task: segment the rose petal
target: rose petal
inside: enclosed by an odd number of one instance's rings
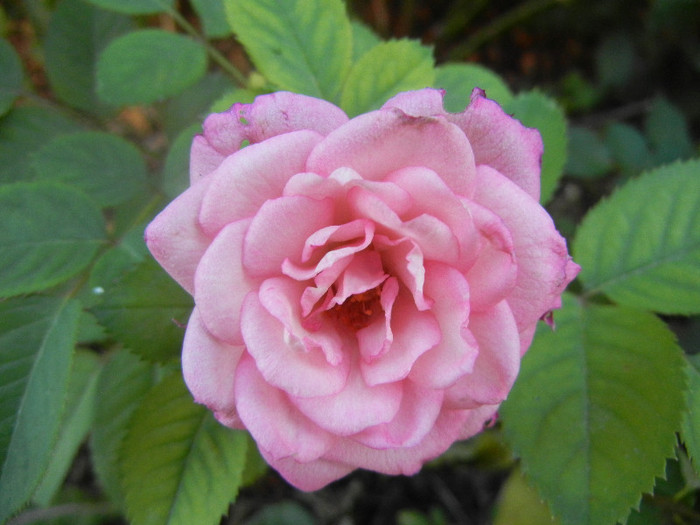
[[[418,311],[414,303],[405,292],[400,292],[397,300],[394,304],[391,322],[391,330],[393,334],[393,339],[384,352],[369,360],[363,359],[360,363],[363,378],[368,385],[377,385],[401,380],[408,376],[416,360],[440,342],[441,338],[440,328],[431,311]]]
[[[541,161],[543,146],[540,134],[536,129],[524,127],[521,123],[505,113],[497,103],[485,97],[483,91],[474,89],[470,103],[462,114],[450,114],[447,118],[459,126],[465,133],[473,150],[476,164],[489,166],[500,172],[524,190],[535,200],[539,200]]]
[[[440,115],[446,115],[443,105],[443,100],[445,91],[441,89],[425,88],[425,89],[403,92],[396,95],[387,101],[381,109],[398,108],[408,115],[416,117],[422,117]]]
[[[201,134],[194,137],[190,150],[189,177],[190,185],[194,185],[202,178],[216,170],[226,157],[226,155],[217,151]]]
[[[290,404],[286,395],[266,382],[256,367],[256,362],[247,354],[243,354],[236,371],[235,386],[236,406],[241,419],[261,449],[265,449],[274,459],[292,457],[300,461],[311,461],[320,457],[332,446],[335,437],[311,422]]]
[[[377,235],[375,239],[375,246],[381,253],[385,268],[389,274],[397,276],[403,285],[412,293],[414,301],[420,311],[430,309],[433,303],[431,299],[425,297],[423,290],[425,278],[425,272],[423,255],[419,247],[412,241],[405,239],[398,241],[391,241],[382,236]]]
[[[480,166],[477,189],[474,197],[475,201],[492,211],[502,219],[512,236],[518,267],[518,275],[516,285],[508,298],[508,302],[513,312],[519,331],[529,330],[544,314],[560,305],[561,294],[570,281],[574,279],[580,269],[578,265],[572,262],[567,250],[566,242],[558,233],[550,216],[535,200],[517,185],[500,173],[486,166]]]
[[[373,289],[380,285],[387,277],[383,270],[382,262],[380,257],[375,251],[363,251],[357,253],[353,256],[351,261],[337,281],[337,292],[330,303],[330,306],[343,304],[350,296],[363,293]]]
[[[351,369],[345,388],[336,393],[331,395],[311,397],[291,397],[291,400],[299,410],[318,425],[336,435],[345,436],[357,433],[371,426],[391,421],[396,415],[401,404],[403,390],[401,383],[392,383],[374,386],[367,385],[362,378],[356,363]]]
[[[260,290],[267,305],[263,305],[257,294],[251,291],[245,299],[241,311],[241,329],[248,352],[253,357],[260,372],[269,383],[296,396],[330,395],[344,389],[349,371],[348,360],[341,355],[340,340],[327,331],[310,333],[302,327],[298,315],[298,295],[282,278],[263,283]]]
[[[147,227],[145,231],[145,241],[152,255],[169,274],[186,290],[192,295],[194,291],[194,277],[197,266],[203,254],[211,242],[210,238],[202,231],[197,220],[202,200],[211,182],[211,178],[205,178],[185,191],[160,212]]]
[[[383,449],[415,446],[431,431],[441,411],[444,392],[418,386],[407,380],[404,384],[404,393],[400,410],[392,421],[371,427],[351,437],[360,443],[375,449]]]
[[[312,461],[304,463],[298,461],[291,457],[277,459],[269,452],[261,448],[260,451],[261,455],[269,465],[277,471],[284,479],[297,488],[303,491],[315,491],[324,487],[328,484],[343,477],[356,469],[351,466],[332,461],[327,461],[322,458]]]
[[[305,241],[314,232],[330,224],[333,217],[333,203],[332,199],[317,200],[301,196],[289,196],[267,201],[261,207],[251,223],[245,238],[243,250],[243,266],[251,277],[265,277],[279,275],[282,270],[282,264],[287,258],[298,264],[301,260]]]
[[[393,332],[391,328],[391,321],[393,314],[393,309],[399,290],[398,280],[394,277],[389,277],[383,284],[380,296],[380,304],[384,314],[365,327],[357,331],[356,335],[361,359],[360,363],[365,362],[370,362],[386,351],[390,346],[393,341]]]
[[[461,377],[472,371],[478,351],[476,341],[467,327],[470,313],[470,297],[469,286],[463,275],[453,268],[439,263],[428,263],[426,267],[426,292],[434,302],[431,311],[439,324],[442,340],[434,347],[418,358],[409,376],[411,380],[427,387],[436,388],[445,388],[454,383]]]
[[[391,172],[410,166],[424,166],[433,170],[458,194],[467,196],[471,194],[475,175],[473,157],[470,145],[463,132],[443,118],[433,117],[411,117],[396,107],[360,115],[329,134],[312,152],[307,163],[307,170],[327,175],[340,167],[349,167],[357,172],[366,180],[382,180]]]
[[[199,307],[203,321],[211,333],[222,340],[232,344],[243,344],[240,328],[240,311],[243,300],[248,292],[256,288],[260,281],[247,276],[241,262],[243,241],[251,220],[241,220],[228,225],[218,234],[202,257],[195,273],[195,302]]]
[[[488,311],[471,314],[469,327],[478,344],[479,350],[472,372],[462,378],[447,390],[446,404],[453,408],[477,408],[482,405],[495,405],[504,401],[514,382],[519,370],[520,360],[520,341],[516,324],[509,306],[505,300]]]
[[[198,309],[195,307],[189,320],[184,338],[182,354],[182,367],[184,380],[196,402],[204,404],[216,414],[221,414],[230,420],[237,419],[235,406],[234,379],[237,366],[246,347],[240,345],[228,345],[213,337],[208,331],[202,322]],[[240,421],[236,428],[241,428]]]
[[[323,138],[318,133],[303,130],[274,137],[258,144],[253,144],[228,157],[211,175],[212,182],[203,201],[199,217],[202,227],[207,234],[214,235],[227,224],[242,219],[254,216],[264,202],[281,196],[286,183],[294,175],[303,170],[306,159],[310,151]]]

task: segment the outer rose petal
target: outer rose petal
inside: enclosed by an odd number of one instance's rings
[[[275,137],[258,144],[253,144],[230,156],[210,176],[211,184],[203,200],[199,218],[203,229],[208,235],[214,235],[228,223],[254,216],[264,202],[281,196],[285,185],[292,176],[303,170],[309,152],[323,138],[319,134],[304,130]]]
[[[336,438],[310,421],[291,405],[283,392],[271,386],[260,374],[253,360],[248,354],[243,354],[236,371],[235,384],[236,406],[241,419],[261,449],[265,449],[275,458],[293,457],[303,462],[315,460],[323,455],[332,445]]]
[[[387,101],[381,109],[398,108],[408,115],[416,117],[420,117],[442,115],[446,114],[443,106],[444,90],[431,88],[428,88],[419,90],[403,92],[396,95]]]
[[[517,284],[508,298],[508,302],[513,312],[519,331],[530,330],[543,315],[552,309],[560,306],[561,294],[570,281],[574,279],[580,269],[578,265],[572,262],[567,250],[566,242],[558,233],[550,216],[533,198],[502,174],[486,166],[479,166],[478,186],[473,200],[494,212],[503,220],[512,235],[518,266]]]
[[[225,418],[229,427],[233,421],[238,421],[237,428],[243,428],[236,414],[234,388],[234,379],[237,366],[245,350],[243,346],[228,345],[213,337],[202,323],[199,310],[195,307],[189,320],[183,343],[182,361],[183,377],[188,388],[197,402],[205,405],[212,410],[217,417]]]
[[[341,167],[350,167],[367,180],[381,180],[393,171],[410,166],[424,166],[438,173],[448,186],[461,195],[468,196],[472,193],[475,173],[472,149],[463,132],[442,117],[413,117],[396,108],[391,108],[360,115],[328,135],[312,152],[307,163],[307,170],[326,175]]]
[[[170,203],[147,227],[145,233],[145,241],[152,255],[169,274],[191,295],[194,291],[194,277],[197,265],[203,254],[211,242],[210,238],[202,231],[197,220],[201,203],[211,180],[207,178],[192,186]]]
[[[272,467],[284,478],[290,483],[299,489],[305,491],[314,491],[323,488],[328,484],[347,475],[355,469],[355,467],[333,461],[324,460],[323,458],[304,463],[298,461],[291,457],[277,459],[269,452],[261,448],[259,448],[261,455],[268,463]]]
[[[202,257],[196,271],[194,296],[204,323],[213,335],[231,344],[243,344],[240,328],[240,310],[244,297],[261,281],[252,279],[246,275],[242,265],[242,247],[245,234],[251,221],[242,220],[227,225],[216,237]]]
[[[486,98],[481,90],[475,89],[472,94],[470,103],[463,113],[449,115],[448,119],[456,124],[463,130],[472,146],[477,165],[488,165],[502,173],[523,189],[535,200],[539,200],[541,160],[543,146],[540,134],[536,129],[527,128],[518,121],[506,114],[496,102]]]
[[[239,150],[244,141],[254,144],[278,135],[300,130],[312,130],[322,135],[326,135],[349,120],[344,112],[329,102],[311,97],[287,92],[278,92],[256,97],[254,104],[235,104],[227,112],[211,114],[204,122],[204,134],[195,139],[191,153],[190,167],[192,180],[195,181],[211,172],[217,165],[217,152],[221,160]]]

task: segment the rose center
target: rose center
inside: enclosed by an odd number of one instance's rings
[[[352,295],[341,304],[336,305],[327,311],[328,315],[351,330],[356,331],[369,325],[374,318],[382,309],[380,298],[381,292],[381,287],[377,287],[367,291]]]

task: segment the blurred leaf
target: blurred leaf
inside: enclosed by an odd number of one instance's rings
[[[173,199],[189,187],[189,168],[190,150],[193,139],[196,134],[201,133],[202,128],[201,124],[194,124],[181,132],[172,144],[168,152],[163,170],[162,188],[165,194],[168,198]]]
[[[194,124],[201,124],[210,111],[211,105],[228,91],[231,87],[231,80],[219,72],[213,72],[206,75],[195,84],[167,101],[162,114],[164,128],[170,139],[174,139],[184,129]]]
[[[519,469],[514,469],[500,490],[495,510],[493,525],[542,525],[550,523],[558,524],[561,522],[553,517],[548,507],[536,491],[528,482]]]
[[[608,173],[612,167],[612,161],[609,150],[604,142],[597,134],[590,130],[585,128],[572,126],[569,130],[569,142],[566,169],[567,174],[575,177],[584,178],[595,178],[600,177]]]
[[[237,495],[245,462],[247,441],[245,433],[227,428],[218,423],[204,406],[195,404],[183,381],[180,373],[176,372],[151,389],[135,412],[121,454],[128,515],[134,525],[218,524],[228,505]]]
[[[149,14],[173,10],[174,0],[86,0],[86,1],[104,9],[132,15],[138,15]]]
[[[560,99],[561,102],[567,112],[588,111],[592,109],[600,100],[602,93],[600,89],[595,86],[578,72],[574,71],[565,75],[561,81],[561,89],[562,93]]]
[[[508,103],[513,97],[512,93],[501,77],[485,67],[475,64],[450,64],[438,66],[435,70],[436,75],[434,87],[446,90],[444,101],[444,108],[450,112],[462,112],[469,103],[472,90],[477,87],[485,91],[487,97],[502,105]]]
[[[66,186],[35,183],[17,183],[0,187],[0,208],[3,212],[3,226],[0,230],[0,243],[4,260],[10,263],[0,266],[0,296],[11,296],[40,290],[60,283],[75,275],[88,265],[104,241],[104,221],[97,206],[81,192]]]
[[[537,91],[522,92],[506,103],[504,109],[522,122],[525,126],[537,128],[540,132],[544,145],[544,151],[542,159],[541,186],[540,202],[544,204],[551,198],[558,185],[567,156],[567,124],[563,111],[557,104],[555,100]]]
[[[4,39],[0,39],[0,71],[2,71],[2,76],[0,76],[0,117],[8,112],[22,89],[23,75],[22,65],[19,58],[12,45]]]
[[[52,89],[59,99],[72,106],[94,114],[100,114],[106,111],[106,105],[97,98],[95,74],[98,56],[110,41],[132,29],[133,24],[130,18],[119,14],[98,9],[80,0],[62,0],[51,17],[43,49],[45,54],[45,68]]]
[[[357,20],[351,20],[353,49],[352,58],[353,63],[356,61],[382,41],[380,37],[375,34],[367,25]]]
[[[118,461],[123,439],[126,435],[131,417],[143,397],[153,385],[155,381],[154,367],[125,350],[118,350],[111,355],[103,367],[98,379],[96,389],[96,399],[94,411],[94,423],[90,438],[90,447],[94,468],[101,486],[114,504],[124,508],[124,493],[121,485]]]
[[[651,156],[645,140],[642,134],[633,127],[622,123],[614,123],[607,127],[605,135],[605,143],[614,161],[619,167],[622,173],[626,175],[636,175],[651,165]]]
[[[232,105],[236,103],[252,103],[258,94],[253,91],[245,89],[235,89],[226,93],[213,103],[210,109],[210,112],[224,112],[231,108]]]
[[[221,0],[191,0],[192,5],[201,19],[205,33],[208,37],[215,38],[220,38],[225,37],[231,34],[231,29],[226,19],[226,10]]]
[[[695,471],[700,474],[700,371],[688,363],[686,367],[686,374],[688,382],[688,409],[684,415],[682,430],[682,438],[693,464]]]
[[[341,106],[351,117],[369,111],[377,109],[391,97],[402,91],[423,88],[434,84],[435,74],[431,49],[421,45],[417,40],[396,40],[380,43],[362,56],[351,68],[341,94]]]
[[[291,501],[283,501],[267,505],[245,522],[245,525],[314,525],[318,522],[307,510],[298,503]]]
[[[134,145],[118,136],[102,132],[89,131],[59,136],[50,141],[34,154],[32,164],[38,179],[55,182],[61,182],[83,191],[104,207],[115,205],[130,199],[146,190],[147,168],[141,155]]]
[[[350,67],[352,51],[352,35],[350,22],[345,11],[345,5],[339,0],[289,0],[282,2],[275,0],[226,0],[225,5],[229,23],[259,71],[279,88],[332,101],[336,99]]]
[[[132,271],[125,274],[109,287],[105,287],[102,296],[102,302],[90,309],[113,336],[138,355],[150,361],[162,362],[179,356],[184,332],[184,327],[193,306],[192,298],[171,278],[161,268],[153,259],[148,258]]]
[[[100,361],[96,354],[90,351],[78,350],[75,354],[69,380],[64,412],[58,436],[58,440],[54,446],[51,455],[51,460],[40,484],[34,494],[33,501],[41,506],[47,506],[54,498],[65,478],[70,468],[78,449],[85,439],[92,423],[97,379],[100,369]]]
[[[246,450],[245,468],[242,473],[241,486],[244,487],[248,486],[254,483],[266,473],[268,472],[269,468],[267,463],[260,454],[255,442],[249,434],[246,434],[248,442]]]
[[[2,466],[0,477],[0,524],[28,501],[40,480],[50,460],[62,415],[67,390],[80,307],[78,301],[44,297],[30,297],[6,300],[0,303],[0,420],[0,459]]]
[[[76,123],[57,111],[52,109],[30,106],[22,106],[14,109],[0,120],[0,177],[0,184],[31,180],[33,173],[30,168],[31,157],[30,153],[38,149],[52,138],[60,134],[80,131],[81,127]]]
[[[573,244],[574,259],[583,267],[580,276],[589,294],[603,292],[615,301],[633,307],[669,314],[687,314],[700,312],[700,185],[700,160],[670,165],[651,171],[628,183],[592,209],[581,224]]]
[[[636,57],[636,53],[632,39],[627,35],[619,33],[612,33],[604,37],[600,45],[596,51],[595,61],[598,83],[605,88],[621,88],[629,84],[632,79],[635,67]]]
[[[653,104],[647,116],[645,127],[646,133],[652,146],[655,164],[661,164],[689,157],[693,152],[693,146],[687,121],[681,110],[664,98],[660,97]]]
[[[198,81],[205,73],[207,62],[206,52],[202,46],[188,37],[156,29],[145,29],[126,34],[113,40],[99,57],[97,65],[97,91],[101,99],[108,103],[117,105],[138,104],[148,104],[178,94]]]
[[[685,401],[683,355],[671,331],[653,314],[615,306],[583,306],[575,299],[565,294],[563,310],[556,312],[556,330],[541,330],[524,359],[516,384],[501,409],[506,437],[522,460],[523,471],[563,523],[595,525],[623,520],[638,503],[642,493],[652,490],[655,476],[663,476],[666,458],[674,455],[675,433],[680,427]]]

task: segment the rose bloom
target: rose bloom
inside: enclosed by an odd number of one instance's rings
[[[360,467],[388,474],[413,474],[457,440],[475,435],[491,422],[517,376],[521,357],[531,343],[538,320],[562,305],[560,294],[579,271],[547,212],[538,204],[542,143],[539,133],[520,124],[477,89],[465,111],[453,115],[444,111],[441,90],[426,89],[398,94],[378,110],[351,119],[330,102],[286,92],[260,96],[251,105],[236,104],[229,111],[209,116],[191,148],[191,186],[156,217],[146,230],[147,246],[162,266],[194,297],[195,305],[184,337],[182,360],[184,380],[197,402],[205,404],[224,425],[248,430],[268,463],[295,487],[314,491]]]

